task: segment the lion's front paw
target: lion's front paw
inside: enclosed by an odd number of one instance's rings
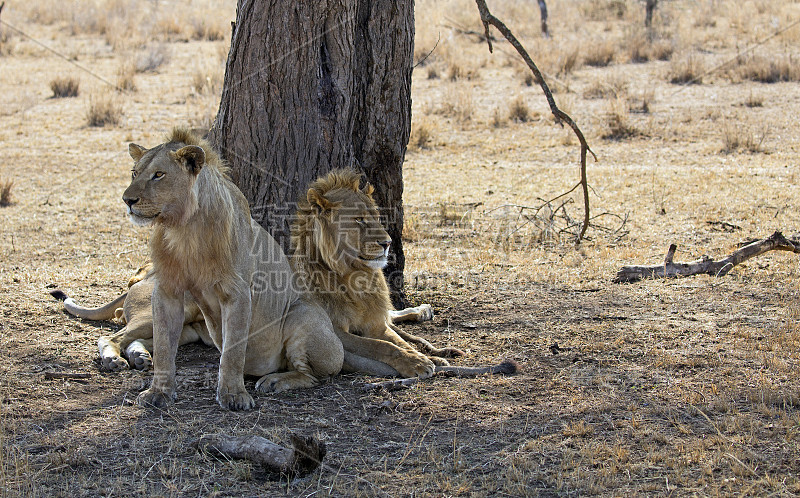
[[[217,401],[222,408],[234,411],[244,411],[253,409],[255,406],[254,400],[250,394],[245,391],[244,392],[234,393],[217,393]]]
[[[137,405],[146,407],[165,408],[174,402],[175,398],[175,392],[165,392],[151,387],[139,394],[136,400]]]
[[[121,357],[117,355],[112,355],[108,356],[101,356],[100,360],[101,362],[101,368],[103,371],[114,372],[118,372],[129,369],[128,361]]]
[[[435,367],[434,363],[426,356],[415,351],[407,351],[399,359],[396,364],[390,365],[396,369],[401,376],[406,377],[414,377],[427,378],[433,375]]]

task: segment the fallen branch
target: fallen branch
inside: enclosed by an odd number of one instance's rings
[[[520,365],[514,360],[508,359],[497,365],[486,367],[436,366],[434,376],[463,377],[473,377],[481,375],[512,375],[520,371]],[[363,386],[363,390],[368,391],[381,389],[394,390],[410,387],[417,383],[421,379],[418,377],[413,377],[372,383],[368,383]]]
[[[664,263],[660,265],[644,266],[624,266],[618,271],[613,283],[634,282],[647,278],[673,278],[681,276],[691,276],[701,274],[706,274],[719,277],[726,275],[733,267],[749,259],[769,251],[776,250],[787,251],[800,254],[800,240],[797,236],[788,240],[781,232],[777,231],[768,238],[752,242],[736,250],[728,256],[717,261],[706,256],[699,260],[687,263],[674,263],[673,259],[677,246],[671,243],[666,255]]]
[[[312,436],[302,437],[291,433],[292,448],[286,448],[271,442],[263,437],[255,436],[203,435],[199,440],[192,443],[194,447],[213,456],[234,459],[246,459],[260,465],[272,473],[293,477],[302,477],[311,473],[319,467],[327,451],[324,442],[318,440]]]
[[[552,113],[557,124],[565,123],[573,130],[581,145],[580,169],[581,179],[575,187],[557,197],[553,201],[570,193],[578,186],[582,186],[584,205],[584,219],[582,228],[576,240],[576,245],[582,240],[590,223],[589,187],[586,170],[586,157],[588,152],[597,160],[596,155],[591,151],[581,130],[568,114],[559,109],[549,88],[542,74],[526,50],[508,27],[490,12],[485,0],[476,0],[481,19],[484,26],[485,36],[490,53],[493,52],[492,41],[489,30],[490,25],[494,26],[516,50],[530,69],[545,95]]]

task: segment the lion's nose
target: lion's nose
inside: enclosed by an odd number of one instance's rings
[[[140,199],[138,198],[126,197],[128,196],[123,196],[123,201],[130,207],[131,207],[137,203]]]
[[[384,240],[386,241],[381,241],[377,242],[379,246],[383,248],[385,252],[390,247],[391,241],[389,240]]]

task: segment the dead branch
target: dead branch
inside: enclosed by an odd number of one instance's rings
[[[327,452],[325,444],[312,436],[305,437],[291,434],[292,448],[282,447],[260,436],[233,436],[220,434],[218,435],[204,435],[191,445],[198,449],[216,457],[236,459],[246,459],[262,466],[267,470],[273,473],[293,477],[301,477],[309,474],[318,468]]]
[[[699,260],[687,263],[674,263],[673,258],[677,247],[674,243],[670,245],[663,264],[650,266],[624,266],[618,271],[613,283],[634,282],[647,278],[673,278],[681,276],[691,276],[701,274],[706,274],[719,277],[726,275],[733,267],[749,259],[769,251],[776,250],[787,251],[800,254],[800,237],[796,236],[788,240],[781,232],[775,231],[770,237],[750,243],[736,250],[728,256],[717,261],[706,256]]]
[[[573,130],[581,145],[581,157],[580,162],[581,178],[579,184],[583,189],[584,211],[584,220],[582,228],[576,240],[576,245],[583,239],[590,222],[589,189],[586,168],[586,157],[588,152],[597,160],[596,155],[591,151],[581,130],[568,114],[559,109],[549,88],[542,74],[528,53],[509,28],[497,18],[491,14],[485,0],[476,0],[481,19],[484,26],[485,34],[490,53],[493,52],[493,48],[489,30],[490,25],[494,26],[518,52],[534,75],[535,79],[539,84],[545,95],[552,113],[557,124],[565,123]],[[562,196],[574,190],[573,188]]]
[[[508,359],[497,365],[486,367],[436,366],[434,376],[462,377],[473,377],[483,375],[512,375],[520,371],[521,368],[517,362],[510,359]],[[368,383],[363,386],[364,391],[369,391],[381,389],[394,390],[410,387],[417,383],[421,379],[418,377],[397,379],[382,382]]]

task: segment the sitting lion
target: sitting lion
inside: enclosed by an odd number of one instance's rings
[[[216,401],[223,407],[233,410],[250,410],[255,402],[244,386],[244,374],[260,376],[258,388],[276,391],[316,385],[320,379],[339,373],[343,359],[342,345],[331,329],[331,323],[325,311],[292,288],[292,270],[281,249],[270,235],[251,218],[246,199],[227,176],[227,169],[209,144],[183,129],[175,129],[166,143],[149,150],[131,143],[128,150],[135,162],[131,183],[123,195],[131,221],[139,225],[156,225],[149,244],[152,263],[153,382],[136,400],[140,404],[163,406],[175,397],[175,358],[186,319],[186,293],[190,294],[203,316],[209,339],[221,352]]]

